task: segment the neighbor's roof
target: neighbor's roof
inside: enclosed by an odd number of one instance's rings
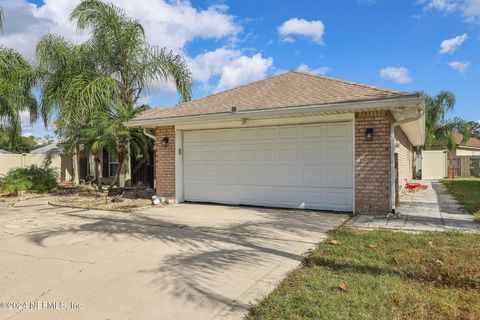
[[[211,114],[231,112],[232,106],[236,106],[238,111],[273,109],[291,107],[328,104],[398,98],[412,96],[411,94],[333,78],[321,76],[299,71],[290,71],[272,77],[198,99],[186,102],[169,108],[161,107],[145,111],[132,121],[138,121],[157,118],[167,118]]]
[[[2,149],[0,149],[0,154],[11,154],[13,153]]]
[[[64,149],[58,146],[57,145],[56,143],[52,143],[47,145],[31,151],[30,153],[33,154],[51,154],[55,153],[58,154],[62,154],[64,153]]]
[[[480,140],[476,138],[473,137],[468,140],[467,142],[462,144],[463,136],[463,135],[459,133],[455,133],[454,136],[455,136],[455,140],[457,145],[462,146],[473,148],[477,148],[480,149]]]

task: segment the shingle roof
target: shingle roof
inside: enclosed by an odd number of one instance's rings
[[[460,146],[464,146],[473,148],[477,148],[480,149],[480,140],[476,138],[473,137],[469,139],[466,143],[462,144],[463,136],[463,135],[459,133],[455,133],[454,136],[455,136],[456,144]]]
[[[198,99],[179,104],[173,107],[161,107],[145,111],[133,120],[142,120],[156,118],[164,118],[201,115],[230,112],[232,106],[236,106],[238,111],[269,109],[313,105],[331,104],[335,103],[361,101],[395,98],[411,96],[411,94],[338,79],[315,75],[306,72],[296,71],[290,71],[272,77]]]
[[[63,148],[58,146],[56,143],[52,143],[31,151],[30,153],[33,154],[63,154],[64,152]]]

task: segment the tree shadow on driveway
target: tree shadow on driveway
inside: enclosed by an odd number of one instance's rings
[[[151,275],[151,283],[156,289],[200,305],[220,305],[231,304],[238,288],[232,287],[236,283],[245,286],[259,281],[279,265],[286,262],[300,262],[305,258],[302,254],[326,237],[326,232],[341,225],[348,217],[347,215],[310,211],[281,210],[262,208],[249,208],[222,206],[226,218],[237,217],[237,213],[247,212],[255,217],[254,222],[247,219],[234,219],[227,223],[192,225],[187,223],[173,222],[161,214],[146,210],[133,214],[102,214],[95,211],[65,213],[61,214],[71,216],[82,222],[37,231],[29,235],[29,240],[42,247],[47,239],[58,236],[81,234],[96,235],[119,241],[124,238],[139,240],[140,244],[152,249],[169,247],[174,249],[167,252],[155,252],[154,259],[160,260],[156,268],[139,268],[138,272]],[[195,207],[204,212],[202,205],[190,205],[192,217],[196,214]],[[166,210],[176,210],[183,206],[177,206]],[[135,248],[127,250],[135,252]]]

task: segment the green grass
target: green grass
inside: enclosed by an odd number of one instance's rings
[[[307,258],[303,267],[291,272],[273,292],[257,305],[252,307],[245,319],[429,319],[480,319],[480,234],[444,233],[428,233],[414,234],[386,231],[360,231],[348,229],[340,229],[330,234],[329,239],[318,246]],[[339,241],[338,245],[331,244],[331,240]]]
[[[474,219],[480,222],[480,178],[466,178],[462,179],[445,179],[440,181],[446,186],[448,190],[454,197],[458,201],[464,206],[467,211],[475,215]]]

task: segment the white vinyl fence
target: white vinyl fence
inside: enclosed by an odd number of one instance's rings
[[[0,154],[0,177],[8,173],[11,169],[20,168],[25,168],[34,165],[38,167],[43,167],[46,159],[46,154]],[[71,158],[65,155],[56,155],[51,158],[51,162],[49,166],[54,169],[57,173],[60,181],[67,181],[71,180],[72,176],[72,163]]]
[[[426,180],[431,179],[442,179],[447,177],[447,168],[448,164],[447,155],[447,151],[443,150],[422,150],[422,179]]]

